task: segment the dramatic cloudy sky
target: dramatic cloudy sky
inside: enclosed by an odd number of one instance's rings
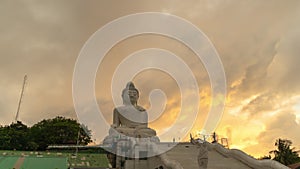
[[[227,82],[227,90],[226,103],[222,119],[216,129],[217,134],[228,139],[231,148],[239,148],[254,156],[268,155],[276,139],[285,138],[292,140],[294,146],[300,149],[300,80],[299,76],[300,52],[300,0],[274,0],[270,1],[254,0],[214,0],[162,1],[95,1],[63,0],[45,1],[33,0],[19,1],[1,0],[0,5],[0,94],[0,124],[5,125],[10,124],[14,118],[22,85],[23,76],[27,73],[28,79],[19,119],[29,126],[45,118],[51,118],[59,115],[76,118],[72,97],[72,77],[76,60],[81,49],[90,36],[100,28],[111,21],[125,15],[143,12],[164,12],[182,17],[195,25],[204,32],[214,45],[218,52],[223,63]],[[136,51],[148,48],[158,48],[170,51],[182,58],[195,74],[200,89],[199,93],[201,97],[199,112],[196,122],[190,132],[195,135],[201,130],[206,119],[211,101],[211,90],[208,75],[202,63],[193,52],[180,42],[164,36],[147,34],[129,38],[115,45],[107,54],[99,67],[96,79],[96,94],[99,106],[108,124],[112,119],[112,110],[114,106],[110,95],[112,78],[114,71],[124,58]],[[153,104],[165,103],[165,110],[156,116],[160,117],[150,123],[150,127],[155,128],[159,134],[165,132],[177,116],[180,109],[180,92],[176,83],[171,76],[158,70],[146,70],[138,74],[133,80],[141,93],[140,104],[150,110],[151,105],[148,98],[152,89],[160,89],[166,93],[160,103],[160,97],[154,100]],[[153,108],[152,113],[158,113]]]

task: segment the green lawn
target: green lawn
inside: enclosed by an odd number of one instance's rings
[[[21,165],[21,169],[67,169],[67,167],[68,169],[67,158],[49,157],[44,157],[40,158],[36,157],[26,157],[22,166]]]
[[[11,169],[14,165],[18,158],[22,156],[26,158],[25,159],[21,168],[22,169],[42,169],[40,168],[47,169],[65,169],[65,163],[67,166],[80,168],[81,167],[109,167],[109,163],[107,158],[105,154],[95,153],[78,153],[76,158],[72,153],[64,152],[45,152],[23,151],[10,151],[0,150],[0,169]],[[46,168],[43,166],[48,166],[51,168]],[[31,166],[40,166],[35,168]]]
[[[0,157],[0,168],[3,169],[12,169],[14,165],[19,157]]]

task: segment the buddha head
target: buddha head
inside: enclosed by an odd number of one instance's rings
[[[138,99],[139,97],[139,93],[138,89],[134,86],[133,82],[128,82],[125,88],[123,89],[122,94],[123,104],[126,105],[131,105],[136,106],[137,104]]]

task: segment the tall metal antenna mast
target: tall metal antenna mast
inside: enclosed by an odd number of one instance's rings
[[[27,75],[24,76],[24,77],[22,89],[19,101],[17,110],[15,120],[16,123],[18,120],[19,113],[20,109],[23,96],[26,83],[27,79]]]

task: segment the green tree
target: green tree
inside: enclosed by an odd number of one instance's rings
[[[60,145],[73,144],[77,144],[77,140],[78,140],[78,144],[82,145],[86,145],[91,142],[90,130],[86,129],[88,128],[83,129],[79,123],[75,120],[62,117],[58,116],[58,117],[51,119],[43,120],[40,122],[31,127],[31,136],[34,140],[33,141],[38,144],[38,148],[39,150],[43,150],[47,148],[47,146],[52,145]]]
[[[10,140],[10,144],[11,148],[18,150],[21,150],[28,149],[27,142],[28,144],[28,138],[29,140],[28,134],[29,130],[27,126],[21,122],[19,121],[15,122],[17,123],[13,123],[8,127],[10,128],[9,133],[10,137],[11,136]]]
[[[7,149],[5,150],[11,149],[10,146],[10,142],[11,138],[9,134],[9,126],[0,126],[0,149]]]
[[[27,145],[30,141],[29,134],[29,129],[26,125],[19,121],[15,122],[17,123],[12,123],[11,125],[2,127],[0,129],[0,149],[5,149],[10,150],[14,149],[19,150],[26,150],[33,149]]]
[[[53,144],[57,145],[76,144],[82,145],[86,145],[91,142],[91,131],[86,127],[88,126],[81,125],[75,120],[62,117],[56,117],[56,118],[44,120],[41,121],[31,127],[27,127],[26,125],[19,121],[8,126],[0,126],[0,149],[13,150],[13,149],[20,150],[45,150],[48,146]]]
[[[270,153],[275,155],[275,157],[273,159],[285,165],[293,164],[297,162],[300,162],[300,159],[296,151],[294,149],[296,148],[291,148],[292,142],[292,141],[285,139],[278,139],[277,141],[276,139],[275,146],[278,148],[275,150],[270,151]]]

